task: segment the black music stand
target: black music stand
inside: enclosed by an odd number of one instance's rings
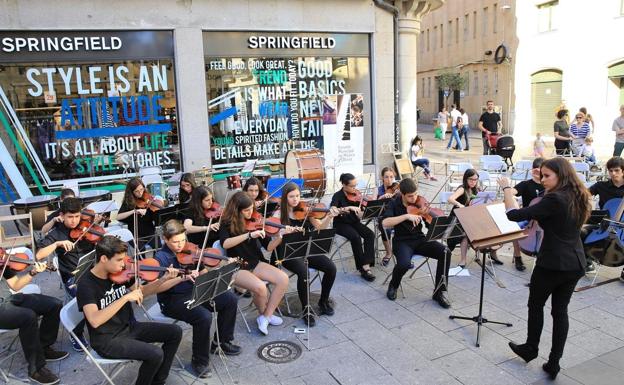
[[[279,263],[285,260],[303,259],[306,269],[306,287],[308,300],[302,311],[302,315],[307,315],[308,317],[313,314],[316,315],[310,304],[310,296],[309,257],[317,255],[326,255],[330,252],[336,232],[336,229],[325,229],[321,230],[316,230],[305,232],[297,232],[284,235],[282,240],[284,247],[284,257]],[[306,326],[307,336],[307,342],[306,346],[310,351],[310,328]]]
[[[588,219],[586,223],[588,225],[601,225],[603,219],[608,219],[609,217],[609,211],[607,210],[592,210]]]
[[[362,220],[370,221],[371,219],[375,219],[382,215],[385,209],[385,205],[388,201],[388,199],[378,200],[369,201],[367,202],[362,215]]]
[[[93,250],[79,258],[77,265],[75,269],[72,273],[74,276],[74,280],[70,287],[71,288],[76,287],[80,279],[94,266],[96,257],[95,256],[95,250]]]

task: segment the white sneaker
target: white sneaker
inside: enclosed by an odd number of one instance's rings
[[[280,317],[272,314],[268,321],[269,324],[273,326],[278,326],[282,324],[283,323],[283,319]]]
[[[268,330],[269,320],[263,315],[259,315],[257,318],[257,322],[258,328],[264,335],[268,335]]]

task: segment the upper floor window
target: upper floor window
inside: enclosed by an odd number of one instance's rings
[[[541,4],[537,6],[538,10],[538,32],[545,32],[554,30],[557,28],[557,24],[558,0]]]
[[[484,38],[487,34],[488,20],[488,7],[484,7],[486,8],[483,8],[483,18],[482,35]]]

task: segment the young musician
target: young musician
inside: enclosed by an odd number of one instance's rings
[[[172,268],[160,279],[140,287],[132,289],[133,283],[117,284],[109,279],[109,275],[123,271],[128,248],[127,244],[113,236],[104,236],[96,248],[96,265],[82,277],[78,284],[77,297],[78,308],[84,313],[87,323],[93,349],[102,357],[113,359],[130,359],[142,361],[135,385],[165,385],[172,361],[182,338],[182,329],[173,323],[137,322],[134,316],[131,301],[141,305],[144,298],[157,292],[160,286],[179,279],[177,270]],[[162,342],[162,346],[153,345]]]
[[[396,179],[394,170],[390,167],[384,167],[381,172],[382,181],[382,185],[378,187],[377,192],[376,199],[389,199],[394,197],[399,191],[398,187],[399,183]],[[386,267],[389,263],[391,258],[392,252],[391,246],[389,241],[391,230],[383,229],[381,224],[382,218],[379,218],[378,223],[382,239],[386,252],[382,260],[382,265]]]
[[[189,203],[192,196],[193,191],[197,186],[194,178],[192,173],[184,173],[181,177],[179,185],[179,205],[185,205]]]
[[[135,235],[135,229],[134,225],[136,212],[138,228],[136,229],[138,238],[138,249],[143,251],[145,246],[151,241],[155,233],[155,228],[153,212],[148,208],[137,208],[137,201],[141,199],[146,191],[146,187],[140,178],[133,178],[128,181],[124,194],[122,205],[117,214],[117,219],[126,224],[131,232]]]
[[[272,215],[276,208],[276,204],[272,202],[265,203],[267,198],[268,200],[268,193],[265,189],[261,181],[255,177],[250,177],[245,183],[242,190],[248,194],[250,198],[254,201],[256,210],[265,217]],[[268,213],[265,212],[265,204],[267,208]]]
[[[199,186],[194,189],[192,195],[189,205],[189,209],[184,217],[183,223],[186,230],[187,238],[190,242],[200,246],[204,245],[203,244],[206,232],[209,231],[206,247],[212,247],[213,243],[219,239],[218,235],[219,225],[219,217],[216,217],[211,220],[205,217],[214,213],[213,203],[218,204],[214,199],[214,194],[210,189],[204,186]]]
[[[56,223],[54,227],[38,245],[38,250],[36,254],[36,259],[40,260],[55,252],[58,260],[60,275],[64,286],[67,293],[72,297],[76,297],[76,290],[73,278],[73,272],[76,268],[80,258],[94,250],[95,246],[92,242],[87,241],[84,237],[79,240],[71,238],[70,234],[73,229],[77,228],[80,222],[82,208],[82,204],[80,200],[76,198],[68,197],[61,204],[59,217],[62,218],[62,222]],[[83,338],[84,320],[77,325],[74,332],[81,340],[86,347],[90,344]],[[70,336],[70,340],[75,351],[82,351],[81,345]]]
[[[374,245],[374,232],[360,222],[362,213],[361,202],[349,200],[348,195],[352,195],[356,193],[357,180],[351,173],[345,173],[340,176],[340,181],[342,184],[342,189],[338,191],[333,195],[330,206],[333,208],[344,208],[349,212],[334,218],[334,226],[336,233],[346,238],[350,241],[355,261],[356,266],[364,280],[371,282],[375,280],[375,276],[370,270],[373,265],[375,260],[374,255],[375,250]]]
[[[543,193],[545,187],[541,184],[540,177],[540,170],[541,166],[544,161],[544,158],[535,158],[532,164],[531,179],[525,180],[515,185],[511,190],[514,196],[522,196],[522,207],[528,207],[533,199],[535,199]],[[519,271],[524,271],[526,268],[522,260],[520,248],[518,241],[513,241],[513,257],[515,268]]]
[[[577,282],[583,276],[586,263],[580,236],[580,228],[590,215],[589,193],[568,161],[560,157],[543,161],[541,168],[541,182],[545,189],[544,197],[539,203],[519,209],[508,178],[499,178],[499,184],[504,192],[505,208],[512,209],[506,213],[510,221],[537,220],[544,232],[544,236],[530,281],[528,307],[528,330],[526,343],[520,345],[510,342],[511,349],[527,362],[537,357],[540,337],[543,325],[544,306],[548,298],[552,295],[552,303],[551,314],[553,318],[552,346],[548,362],[543,365],[543,369],[549,374],[551,379],[555,379],[560,369],[559,362],[562,356],[569,328],[567,307]]]
[[[590,186],[589,191],[592,196],[599,195],[599,208],[603,208],[606,202],[612,199],[620,199],[624,197],[624,159],[618,156],[614,156],[607,161],[606,166],[609,175],[609,179],[605,181],[599,181]],[[586,226],[582,229],[581,236],[583,243],[592,230],[596,229],[599,226]],[[588,258],[588,263],[586,269],[587,274],[595,272],[595,268],[592,260]],[[620,212],[613,220],[620,220],[622,213]],[[624,269],[620,279],[624,282]]]
[[[418,254],[431,258],[438,259],[435,277],[435,286],[432,298],[443,308],[449,308],[450,304],[445,293],[447,289],[446,277],[448,277],[451,255],[450,251],[442,244],[436,241],[426,241],[422,228],[422,217],[418,215],[408,214],[407,207],[415,203],[418,197],[417,187],[413,179],[403,179],[400,183],[400,195],[394,198],[387,204],[382,223],[385,228],[394,228],[393,247],[392,249],[397,261],[392,273],[392,278],[387,289],[387,297],[391,300],[397,299],[397,292],[402,278],[411,266],[411,259],[414,254]]]
[[[41,229],[42,234],[46,234],[53,228],[56,223],[62,222],[61,212],[60,207],[60,203],[62,203],[66,198],[71,197],[75,197],[75,193],[74,190],[67,188],[63,188],[60,193],[59,209],[56,210],[49,214],[47,218],[48,222],[43,225]]]
[[[308,216],[305,221],[293,219],[293,210],[298,208],[301,201],[301,191],[295,183],[290,182],[283,187],[282,192],[279,216],[280,222],[288,227],[283,231],[286,234],[303,229],[307,231],[326,229],[337,212],[336,210],[329,212],[323,220],[316,219]],[[334,314],[334,310],[329,301],[330,292],[336,276],[336,266],[326,255],[313,255],[308,257],[308,266],[324,273],[321,282],[321,295],[318,303],[320,314],[330,316]],[[285,248],[282,244],[282,232],[280,231],[275,242],[267,249],[270,253],[275,247],[277,251],[277,257],[284,267],[297,275],[297,291],[303,310],[309,304],[307,279],[309,274],[302,258],[285,259]],[[304,311],[303,319],[306,324],[311,327],[315,325],[315,320],[312,314]]]
[[[227,251],[227,255],[232,258],[241,258],[245,263],[241,269],[236,273],[235,280],[236,285],[252,292],[254,303],[260,313],[256,320],[259,329],[264,335],[268,335],[268,325],[279,326],[284,321],[274,313],[288,286],[288,276],[284,272],[269,264],[263,256],[259,241],[265,238],[265,233],[263,229],[250,231],[246,230],[245,222],[250,220],[254,211],[254,202],[245,192],[239,191],[233,195],[227,204],[223,213],[223,219],[219,231],[219,236],[222,247]],[[271,283],[274,287],[270,295],[264,281]],[[268,242],[263,242],[267,249],[276,247]]]
[[[51,347],[57,339],[60,319],[59,315],[63,302],[56,298],[39,294],[24,294],[20,293],[12,294],[10,290],[17,292],[32,281],[33,277],[46,269],[46,262],[36,262],[28,273],[19,275],[8,268],[8,262],[0,268],[1,273],[0,278],[0,329],[19,329],[19,336],[25,358],[28,365],[28,375],[31,380],[39,384],[56,384],[60,382],[59,378],[45,367],[47,361],[58,361],[68,357],[68,352],[57,351]],[[39,316],[43,317],[39,324]]]
[[[209,347],[212,313],[216,310],[218,314],[218,331],[221,350],[228,355],[240,355],[241,348],[233,343],[238,298],[230,291],[220,294],[214,298],[216,309],[212,309],[209,302],[189,310],[186,303],[192,298],[194,278],[209,271],[201,265],[199,271],[195,271],[196,265],[193,265],[191,274],[183,278],[178,277],[166,283],[159,289],[158,300],[162,313],[166,316],[189,323],[193,328],[193,337],[191,366],[199,378],[207,378],[209,373],[209,348],[213,351],[217,349],[216,340]],[[187,242],[187,238],[184,226],[178,221],[173,219],[166,222],[163,226],[163,236],[165,244],[156,254],[156,259],[162,267],[183,268],[175,255],[183,250]]]

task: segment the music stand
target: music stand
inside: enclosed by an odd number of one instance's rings
[[[494,218],[488,208],[498,204],[468,206],[454,211],[459,221],[474,249],[483,255],[483,260],[492,253],[494,247],[526,237],[522,229],[512,230],[507,231],[506,226],[509,221],[505,222],[506,218],[502,218],[495,214],[497,218]],[[482,269],[481,274],[479,308],[479,314],[473,317],[469,317],[450,315],[449,319],[460,319],[472,321],[477,323],[477,331],[476,346],[480,347],[480,332],[482,324],[489,323],[505,325],[511,327],[511,323],[489,320],[483,316],[483,306],[485,267],[485,262],[481,264]]]
[[[285,260],[303,259],[306,270],[306,279],[307,301],[302,311],[302,315],[309,317],[313,314],[318,316],[311,307],[310,302],[310,294],[309,257],[317,255],[326,255],[330,252],[336,231],[335,229],[325,229],[321,230],[316,230],[305,232],[297,232],[283,235],[282,241],[284,248],[284,256],[281,261],[277,262],[281,264]],[[307,335],[306,346],[310,351],[310,328],[306,326]]]
[[[71,288],[76,287],[79,281],[93,266],[95,262],[95,249],[90,252],[85,254],[79,258],[77,265],[75,269],[72,273],[74,276],[74,280],[70,287]]]
[[[609,211],[607,210],[592,210],[588,219],[586,223],[588,225],[599,225],[601,224],[603,219],[608,219],[609,217]]]
[[[382,215],[385,208],[385,204],[387,203],[388,199],[379,199],[377,200],[367,201],[362,216],[361,221],[374,219]]]

